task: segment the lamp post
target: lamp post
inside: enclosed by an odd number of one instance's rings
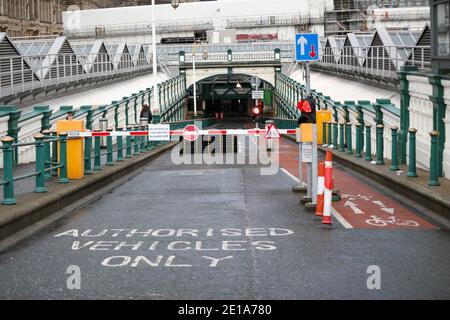
[[[192,47],[192,51],[193,71],[193,86],[194,106],[194,118],[197,117],[197,99],[196,80],[196,64],[195,66],[196,60],[195,56],[196,50],[196,46],[199,44],[207,44],[201,40],[197,40],[193,43]],[[207,48],[205,48],[203,59],[206,60],[207,58]]]
[[[152,0],[152,25],[151,23],[152,29],[152,50],[153,58],[152,56],[153,74],[153,98],[154,108],[157,108],[159,114],[160,107],[159,109],[159,103],[158,99],[159,95],[158,93],[157,74],[157,64],[156,39],[155,6],[155,0]],[[172,0],[171,4],[174,9],[176,9],[179,5],[179,0]]]

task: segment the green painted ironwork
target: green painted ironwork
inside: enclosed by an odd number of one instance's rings
[[[14,196],[14,190],[13,167],[14,159],[13,150],[13,146],[14,138],[9,136],[4,136],[1,140],[3,148],[3,182],[2,180],[3,188],[3,196],[2,205],[12,205],[16,204],[16,200]]]
[[[356,123],[355,125],[356,129],[356,140],[355,151],[355,155],[357,158],[361,158],[362,156],[362,151],[361,136],[362,126],[360,123]]]
[[[431,148],[430,165],[429,180],[428,185],[431,186],[438,186],[440,185],[439,180],[439,158],[438,151],[439,153],[438,144],[439,132],[434,130],[430,132],[431,140]]]
[[[396,126],[392,127],[391,128],[391,137],[392,139],[391,144],[392,148],[391,153],[391,161],[390,170],[393,171],[397,171],[399,170],[398,161],[398,152],[397,154],[398,148],[398,143],[397,145],[398,137],[398,127],[394,127]]]
[[[416,158],[416,134],[417,130],[414,128],[410,128],[409,130],[408,128],[409,138],[409,152],[408,171],[407,176],[410,177],[417,177]]]
[[[340,122],[339,125],[339,149],[341,152],[345,152],[344,134],[345,134],[344,128],[345,124],[344,122]]]
[[[379,165],[383,165],[385,164],[384,159],[384,142],[383,137],[384,125],[379,123],[376,127],[376,158],[377,156],[376,164]]]
[[[65,183],[69,183],[69,179],[67,177],[67,133],[63,132],[64,133],[59,133],[60,140],[59,147],[59,152],[60,166],[61,164],[58,182],[63,184]]]
[[[368,161],[372,161],[372,152],[371,131],[371,127],[373,127],[369,124],[366,124],[365,127],[366,131],[366,135],[365,152],[365,160]]]
[[[35,149],[36,159],[35,163],[36,171],[35,188],[34,193],[44,193],[48,191],[45,187],[45,155],[44,140],[45,136],[40,133],[34,136],[35,142]]]
[[[349,154],[353,154],[352,141],[352,123],[350,122],[349,121],[346,125],[346,129],[347,135],[346,133],[347,139],[347,153]]]

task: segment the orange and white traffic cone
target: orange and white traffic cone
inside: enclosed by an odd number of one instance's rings
[[[318,168],[318,180],[317,201],[315,217],[320,219],[323,217],[324,207],[324,202],[325,176],[324,178],[325,172],[325,165],[323,161],[319,161]]]
[[[324,184],[324,197],[323,195],[324,202],[324,206],[322,224],[326,226],[331,227],[332,223],[331,211],[332,201],[333,183],[332,162],[332,153],[330,149],[327,149],[324,167],[324,177],[325,175]]]

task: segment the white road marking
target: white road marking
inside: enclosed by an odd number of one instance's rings
[[[281,168],[282,173],[283,172],[287,175],[292,179],[298,183],[299,183],[299,179],[292,174],[290,172],[283,168]]]
[[[332,215],[339,221],[344,228],[348,229],[352,229],[354,228],[344,217],[332,207],[331,210]],[[299,183],[299,179],[292,174],[290,172],[283,168],[281,168],[282,173],[283,172],[292,179],[298,183]]]

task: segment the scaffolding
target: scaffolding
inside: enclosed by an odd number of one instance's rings
[[[325,11],[325,35],[345,35],[351,32],[368,31],[367,20],[368,22],[368,11],[373,9],[382,8],[401,8],[424,7],[429,7],[429,0],[334,0],[334,9],[330,11]],[[399,19],[412,20],[428,18],[422,14],[411,16],[411,14],[404,14],[402,15],[397,15]]]

